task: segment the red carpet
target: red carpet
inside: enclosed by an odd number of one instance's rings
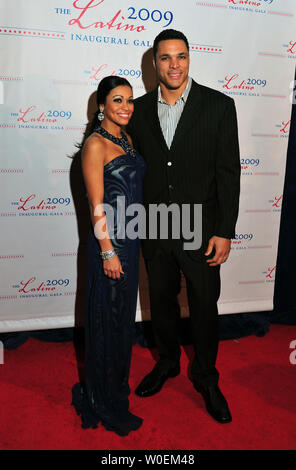
[[[192,354],[192,346],[183,348],[181,362],[181,375],[168,381],[160,393],[150,398],[140,399],[132,392],[140,380],[153,366],[152,352],[138,345],[134,346],[130,382],[132,393],[130,399],[132,411],[144,419],[143,427],[125,437],[120,437],[103,428],[83,430],[79,418],[71,405],[71,387],[78,379],[76,356],[73,342],[49,343],[31,339],[15,350],[4,351],[4,365],[0,365],[0,390],[1,408],[0,449],[5,450],[106,450],[235,450],[294,450],[296,442],[296,366],[289,362],[291,340],[296,340],[296,326],[272,325],[269,332],[263,337],[251,336],[237,340],[221,341],[217,366],[221,375],[220,386],[228,400],[233,418],[232,423],[224,425],[217,423],[206,413],[201,396],[195,391],[188,378],[188,364]]]

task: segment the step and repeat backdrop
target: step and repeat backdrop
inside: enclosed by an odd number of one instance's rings
[[[135,98],[156,86],[151,49],[155,35],[167,27],[183,31],[190,42],[190,74],[197,82],[213,88],[234,98],[238,116],[242,177],[240,212],[229,261],[221,269],[222,289],[219,305],[219,314],[272,310],[278,237],[291,111],[291,99],[296,58],[296,0],[186,0],[182,2],[175,0],[42,0],[1,0],[0,38],[1,43],[0,98],[1,161],[0,165],[1,199],[0,203],[1,229],[0,261],[1,266],[0,307],[0,331],[9,331],[69,327],[82,322],[86,263],[86,239],[89,228],[88,208],[76,145],[82,141],[85,128],[95,109],[95,93],[99,82],[104,76],[114,74],[127,78],[133,86]],[[146,273],[141,259],[137,321],[149,319],[149,308]],[[184,287],[180,296],[183,317],[188,314]]]

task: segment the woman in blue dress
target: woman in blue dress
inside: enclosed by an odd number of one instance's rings
[[[88,263],[84,325],[85,335],[85,381],[75,384],[72,390],[72,402],[78,415],[82,415],[82,428],[96,428],[100,422],[108,429],[122,436],[141,427],[142,419],[129,412],[129,375],[138,287],[138,271],[140,239],[128,236],[125,231],[130,218],[123,214],[119,201],[125,201],[125,208],[132,204],[142,204],[142,183],[145,170],[144,159],[133,149],[131,140],[124,130],[133,112],[133,95],[131,86],[126,79],[115,76],[104,77],[98,86],[97,95],[98,108],[91,133],[85,141],[82,150],[82,169],[88,197],[92,224],[88,241]],[[114,216],[111,220],[108,216],[110,209]]]

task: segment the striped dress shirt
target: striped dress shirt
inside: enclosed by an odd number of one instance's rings
[[[191,77],[188,77],[188,82],[181,96],[174,105],[170,105],[164,101],[161,95],[161,90],[159,86],[158,91],[158,115],[163,135],[169,149],[171,146],[177,125],[181,116],[191,87],[192,81]]]

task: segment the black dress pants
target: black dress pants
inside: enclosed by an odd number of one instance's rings
[[[199,261],[193,260],[187,252],[183,250],[181,240],[166,240],[159,242],[159,247],[152,258],[145,259],[149,282],[150,306],[152,325],[156,344],[163,369],[169,369],[179,363],[181,351],[178,339],[178,323],[180,316],[180,308],[177,297],[181,289],[181,271],[183,272],[186,282],[188,304],[192,328],[193,343],[195,354],[191,369],[192,378],[198,385],[206,386],[218,383],[219,374],[215,366],[219,340],[217,303],[220,293],[220,267],[211,267],[206,263],[206,259]]]

